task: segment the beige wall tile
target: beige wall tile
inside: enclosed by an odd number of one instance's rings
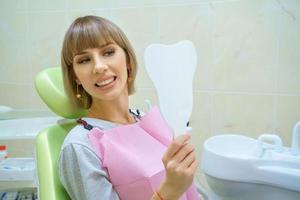
[[[12,5],[16,6],[16,10],[18,11],[25,12],[23,11],[28,11],[28,9],[29,5],[28,0],[13,0],[15,1],[10,0],[7,2],[15,3]]]
[[[144,1],[138,0],[125,0],[127,1],[121,0],[114,0],[113,6],[118,8],[121,7],[135,7],[150,6],[157,5],[159,1],[160,0],[142,0]]]
[[[1,90],[0,99],[0,105],[5,105],[14,108],[36,108],[47,109],[47,107],[42,101],[35,90],[34,86],[32,85],[24,85],[10,84],[6,84],[2,83],[1,85],[0,83],[0,92]]]
[[[300,96],[278,96],[277,98],[276,115],[276,119],[275,132],[279,134],[281,137],[283,141],[284,145],[289,146],[291,145],[293,126],[299,121],[300,121]]]
[[[144,56],[144,54],[146,47],[150,45],[150,44],[157,43],[157,37],[153,36],[141,35],[129,35],[129,40],[130,40],[135,51],[138,63],[138,73],[136,79],[136,84],[141,88],[154,88],[154,87],[153,83],[148,74],[145,67]]]
[[[278,28],[279,14],[276,10],[268,8],[273,5],[276,5],[275,1],[268,1],[253,0],[249,1],[233,1],[229,2],[213,3],[215,15],[213,35],[214,73],[214,88],[218,90],[234,91],[261,92],[274,92],[275,90],[277,63],[277,59],[279,30]]]
[[[0,23],[2,24],[2,28],[0,28],[0,45],[1,43],[0,54],[1,63],[0,66],[0,82],[19,84],[25,84],[32,80],[29,72],[28,71],[30,68],[30,64],[28,56],[29,55],[28,48],[27,32],[28,28],[28,22],[26,13],[21,13],[13,12],[13,16],[8,10],[6,10],[0,14]]]
[[[66,12],[46,12],[38,13],[32,12],[34,13],[29,13],[29,46],[31,67],[28,73],[31,74],[31,79],[33,80],[37,73],[44,68],[60,66],[60,55],[63,38],[67,26],[66,21]]]
[[[159,4],[160,6],[165,5],[180,5],[195,4],[207,3],[211,1],[214,1],[212,0],[158,0],[159,2]]]
[[[220,134],[240,134],[249,136],[255,138],[260,135],[265,133],[269,133],[273,131],[273,114],[274,100],[273,96],[269,95],[257,95],[235,94],[214,94],[213,97],[213,114],[212,118],[213,124],[213,135]]]
[[[28,8],[28,4],[27,0],[2,0],[1,3],[0,11],[1,10],[0,16],[4,13],[6,12],[9,13],[13,14],[15,11],[26,11]]]
[[[210,93],[194,92],[194,100],[193,109],[190,120],[190,126],[193,128],[191,141],[193,145],[195,145],[197,156],[198,158],[202,158],[201,157],[203,146],[203,142],[212,135],[212,103],[212,96]]]
[[[86,1],[78,0],[65,0],[67,1],[67,5],[69,10],[82,10],[99,9],[105,9],[109,8],[114,7],[114,1],[108,0],[90,0]]]
[[[158,24],[157,25],[158,15],[158,9],[155,7],[140,7],[136,8],[132,8],[114,9],[111,11],[112,17],[113,22],[117,24],[126,34],[133,35],[150,35],[157,34]]]
[[[39,11],[37,12],[44,11],[62,10],[66,10],[66,1],[68,0],[50,0],[52,1],[44,0],[28,0],[28,7],[29,11]]]
[[[300,2],[298,1],[281,1],[281,9],[282,9],[280,25],[279,51],[279,59],[278,82],[278,92],[285,93],[300,94],[300,47],[299,43],[300,37],[300,12],[299,14]]]
[[[111,11],[109,10],[103,10],[90,9],[86,10],[76,10],[74,11],[72,10],[67,13],[68,22],[67,23],[67,29],[76,18],[88,15],[96,15],[110,20],[111,18]]]
[[[15,1],[5,1],[1,3],[0,22],[1,26],[0,31],[1,38],[0,36],[0,57],[1,61],[0,68],[0,82],[9,83],[13,83],[24,84],[31,80],[30,79],[27,72],[29,67],[27,34],[28,28],[28,18],[26,12],[19,12],[19,10],[26,9]]]
[[[211,7],[207,4],[202,4],[200,5],[169,6],[161,7],[159,9],[159,40],[161,43],[170,44],[175,43],[182,40],[188,40],[192,41],[195,46],[197,53],[198,60],[197,61],[197,69],[195,73],[194,82],[194,89],[212,89],[212,78],[213,72],[211,67],[212,61],[212,31],[212,22],[213,12]]]
[[[145,68],[144,63],[141,63],[141,58],[142,57],[138,56],[139,63],[138,70],[136,77],[136,85],[141,88],[150,88],[154,89],[154,85],[152,81],[147,73],[146,69]]]

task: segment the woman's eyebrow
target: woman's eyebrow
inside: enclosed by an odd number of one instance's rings
[[[110,42],[108,43],[102,44],[101,46],[97,47],[97,48],[101,49],[112,44],[114,44]],[[76,57],[74,56],[85,54],[90,52],[88,51],[84,50],[82,51],[77,53],[73,56]]]
[[[83,51],[76,53],[74,56],[74,57],[80,55],[88,53],[88,51]]]
[[[98,47],[100,49],[104,48],[113,44],[115,43],[110,42],[105,44],[104,44]]]

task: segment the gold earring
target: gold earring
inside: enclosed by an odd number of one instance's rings
[[[77,85],[77,92],[76,96],[79,100],[81,98],[81,94],[79,92],[79,84],[75,84]]]

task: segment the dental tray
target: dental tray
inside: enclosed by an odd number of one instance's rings
[[[34,181],[35,179],[35,165],[34,158],[8,158],[0,162],[0,181]]]

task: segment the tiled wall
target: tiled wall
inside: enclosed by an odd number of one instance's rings
[[[11,106],[17,108],[46,108],[35,92],[33,85],[33,81],[35,74],[44,68],[61,65],[59,57],[63,35],[71,21],[78,16],[89,14],[94,14],[109,18],[121,27],[132,42],[138,56],[140,66],[137,82],[137,94],[130,98],[132,105],[145,109],[145,97],[157,103],[157,99],[153,85],[145,71],[143,60],[143,52],[146,46],[155,42],[170,44],[183,39],[191,40],[195,44],[198,55],[198,66],[194,80],[194,106],[191,118],[191,125],[194,129],[193,134],[193,140],[200,156],[203,141],[210,136],[223,133],[238,133],[254,137],[264,133],[275,132],[282,137],[285,145],[290,145],[292,127],[300,118],[300,0],[164,0],[130,1],[116,0],[112,1],[96,0],[81,1],[77,0],[0,0],[0,15],[0,104]]]

